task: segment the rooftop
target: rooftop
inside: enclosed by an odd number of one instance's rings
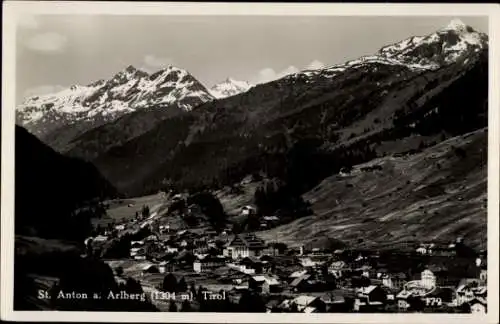
[[[244,246],[250,249],[263,249],[267,246],[266,245],[264,241],[253,234],[248,233],[246,234],[242,234],[236,235],[234,239],[230,242],[229,246]]]

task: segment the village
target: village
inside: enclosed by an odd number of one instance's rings
[[[280,312],[326,313],[367,312],[404,312],[487,313],[487,251],[476,252],[468,248],[464,239],[459,237],[454,242],[424,242],[404,248],[377,250],[357,249],[352,247],[336,248],[323,245],[307,244],[292,247],[278,240],[266,242],[253,232],[234,233],[230,225],[218,231],[209,227],[177,228],[169,220],[172,215],[144,205],[142,211],[133,218],[106,228],[96,236],[86,240],[87,255],[98,256],[112,268],[119,282],[131,278],[139,282],[150,300],[160,311]],[[120,248],[107,249],[120,252],[106,254],[101,251],[111,240],[120,241]],[[240,211],[244,216],[254,214],[254,206],[241,207]],[[262,218],[263,225],[276,221],[275,215]],[[184,198],[179,194],[171,198],[171,205]],[[197,207],[190,206],[189,211]]]

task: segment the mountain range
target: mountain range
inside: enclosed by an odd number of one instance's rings
[[[84,133],[98,127],[116,121],[122,117],[130,114],[134,115],[134,122],[127,118],[127,125],[134,129],[130,136],[133,137],[150,128],[155,122],[190,110],[201,103],[237,94],[246,91],[251,87],[249,83],[228,78],[208,90],[187,71],[171,66],[151,74],[147,73],[132,66],[128,66],[108,80],[99,80],[86,86],[74,85],[57,93],[30,97],[25,100],[16,110],[16,122],[23,126],[57,150],[64,152],[73,146],[70,142]]]
[[[238,81],[231,78],[228,78],[222,82],[217,84],[210,88],[210,92],[215,98],[220,99],[232,96],[248,91],[253,85],[245,81]]]
[[[194,190],[205,188],[215,189],[236,184],[249,175],[259,175],[267,179],[279,179],[293,201],[301,197],[311,202],[315,214],[283,225],[295,240],[312,240],[323,230],[311,228],[311,224],[320,222],[325,226],[345,226],[352,211],[373,208],[368,212],[355,214],[367,216],[357,220],[366,230],[382,228],[381,221],[391,210],[376,212],[378,206],[397,206],[394,196],[364,190],[360,201],[349,196],[353,183],[335,178],[338,174],[357,170],[357,166],[379,160],[391,164],[390,168],[368,168],[368,172],[380,172],[384,175],[369,177],[372,190],[381,190],[391,176],[404,169],[405,159],[412,159],[415,169],[407,169],[412,190],[408,192],[408,204],[430,200],[446,206],[456,186],[474,187],[468,198],[482,200],[486,191],[484,163],[471,163],[468,169],[459,166],[471,156],[484,156],[488,109],[488,36],[454,19],[449,25],[429,35],[412,37],[381,48],[372,55],[317,70],[304,70],[264,84],[253,85],[229,79],[209,89],[184,70],[171,67],[149,75],[130,66],[107,81],[99,81],[85,87],[76,86],[57,94],[28,99],[17,109],[17,121],[53,148],[66,155],[90,161],[118,191],[128,196],[139,196],[170,188]],[[471,228],[484,228],[486,211],[473,205],[467,223]],[[442,229],[457,220],[445,213],[439,215],[439,225],[430,235],[453,235],[457,232]],[[320,199],[319,195],[330,195],[347,199]],[[438,150],[440,162],[425,164],[418,161],[434,161]],[[353,173],[353,181],[362,184],[363,178]],[[415,232],[422,232],[422,224],[417,224]],[[286,210],[286,206],[276,206],[276,210]],[[395,221],[386,226],[402,226]],[[448,181],[442,179],[446,175],[454,176]],[[425,173],[432,167],[435,173]],[[369,202],[378,199],[376,206]],[[469,134],[475,134],[471,143]],[[478,235],[467,231],[468,236]]]

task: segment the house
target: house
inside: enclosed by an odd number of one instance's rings
[[[420,246],[420,247],[416,249],[416,252],[419,254],[423,255],[427,254],[427,248],[422,246]]]
[[[279,217],[277,216],[264,216],[263,219],[264,221],[269,222],[277,222],[279,221]]]
[[[163,261],[159,263],[158,267],[159,273],[164,273],[173,272],[174,270],[174,266],[173,264],[166,261]]]
[[[177,201],[182,199],[183,198],[182,194],[175,194],[172,198],[173,201]]]
[[[280,283],[276,278],[269,276],[261,275],[257,275],[259,276],[254,276],[250,278],[249,283],[249,288],[256,291],[268,294],[271,293],[276,293],[280,291]]]
[[[142,241],[131,241],[131,247],[140,247],[144,245],[144,241],[140,240]]]
[[[427,269],[421,273],[421,286],[427,289],[431,289],[434,287],[436,287],[436,278],[433,272]]]
[[[485,298],[481,297],[477,297],[470,301],[469,303],[471,311],[471,313],[478,314],[478,313],[483,314],[485,314],[487,311],[487,301]]]
[[[301,312],[306,312],[306,308],[308,312],[324,312],[326,309],[326,304],[322,301],[320,297],[311,296],[305,295],[301,295],[292,300],[291,303],[296,305],[297,306],[297,310]]]
[[[116,224],[115,229],[119,231],[123,231],[125,229],[125,225],[121,224],[123,225],[117,225]]]
[[[290,287],[293,291],[298,292],[307,292],[320,291],[324,291],[329,288],[329,283],[323,280],[319,280],[314,276],[310,274],[307,274],[295,279],[290,283]]]
[[[331,264],[328,268],[328,273],[332,274],[335,278],[342,278],[345,274],[348,269],[348,268],[347,264],[343,261],[335,261],[331,263]]]
[[[294,279],[290,284],[290,287],[295,291],[308,291],[311,287],[311,282],[308,280],[312,277],[311,276],[310,274],[306,274]]]
[[[433,254],[433,250],[436,248],[436,244],[434,243],[423,243],[419,245],[419,246],[416,250],[417,253],[424,255],[429,255]]]
[[[198,273],[201,273],[213,271],[215,269],[225,265],[225,258],[224,258],[208,256],[204,258],[197,260],[193,262],[193,270]]]
[[[170,225],[166,224],[168,225],[161,225],[159,226],[159,230],[160,234],[167,233],[171,232],[170,231]]]
[[[109,239],[107,238],[109,237],[101,235],[97,235],[93,240],[93,242],[105,242]]]
[[[286,245],[282,245],[278,243],[270,243],[263,251],[262,253],[265,255],[270,256],[277,256],[284,255],[287,249]]]
[[[305,258],[300,258],[300,262],[302,266],[306,268],[310,268],[315,267],[323,263],[320,261],[314,260],[310,257],[303,257]]]
[[[307,307],[302,311],[305,313],[319,313],[320,311],[315,307],[307,306],[309,307]]]
[[[252,206],[248,205],[241,208],[241,212],[240,214],[245,216],[254,215],[256,214],[256,208]]]
[[[278,312],[279,307],[280,303],[280,300],[278,299],[271,299],[266,305],[266,313]]]
[[[177,247],[173,246],[167,245],[165,249],[166,252],[169,253],[175,253],[179,252],[179,249]]]
[[[246,269],[253,269],[255,274],[256,273],[262,273],[263,267],[263,262],[260,260],[254,257],[245,257],[238,262],[239,265],[242,266]]]
[[[153,264],[147,264],[142,267],[142,274],[151,273],[159,273],[159,270],[157,266]]]
[[[479,279],[482,281],[486,282],[487,280],[487,269],[481,269],[480,272]]]
[[[288,281],[290,282],[293,282],[294,280],[303,276],[307,274],[307,270],[297,270],[299,271],[295,271],[288,277]]]
[[[376,312],[381,311],[384,307],[384,303],[382,302],[377,301],[369,302],[365,299],[360,297],[354,299],[354,301],[353,310],[357,312]]]
[[[402,273],[396,273],[394,274],[386,273],[381,275],[382,285],[391,289],[398,290],[398,291],[402,289],[406,283],[407,282],[407,278],[406,274]]]
[[[486,287],[479,279],[473,278],[465,278],[460,281],[456,290],[456,304],[459,306],[463,304],[471,301],[478,296],[484,296],[486,293]]]
[[[371,266],[365,265],[364,265],[354,270],[361,275],[359,276],[363,276],[367,278],[374,277],[375,275],[375,273]]]
[[[256,273],[255,269],[251,268],[248,268],[244,265],[232,263],[228,263],[227,266],[232,269],[236,270],[240,272],[248,275],[252,275],[256,274]]]
[[[158,237],[155,235],[150,235],[143,240],[146,242],[154,242],[158,241]]]
[[[347,308],[348,306],[346,298],[349,297],[345,295],[345,291],[338,290],[332,292],[326,293],[320,297],[322,301],[326,304],[328,312],[338,312],[342,313],[350,311]]]
[[[140,256],[144,256],[146,253],[145,248],[141,247],[137,247],[135,248],[131,248],[130,251],[130,255],[131,257]]]
[[[209,237],[213,237],[217,236],[217,231],[213,230],[205,230],[203,234]]]
[[[223,252],[224,256],[230,257],[234,259],[242,258],[251,256],[252,257],[257,257],[261,255],[266,246],[265,242],[253,234],[248,233],[246,234],[240,234],[236,235],[234,239],[228,243],[226,247]]]
[[[387,293],[379,286],[373,285],[369,285],[371,286],[358,288],[356,291],[357,297],[361,300],[365,300],[367,304],[371,304],[375,302],[378,303],[385,303],[387,299]]]
[[[409,301],[408,303],[408,298],[412,296],[413,295],[412,292],[411,292],[407,290],[402,290],[396,297],[397,302],[399,310],[407,310],[410,306]]]
[[[272,293],[277,293],[281,291],[282,290],[281,287],[279,280],[275,278],[267,276],[265,276],[265,281],[263,285],[262,286],[262,292],[265,293],[269,294]]]

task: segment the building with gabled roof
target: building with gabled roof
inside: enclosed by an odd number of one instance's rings
[[[471,308],[471,313],[475,313],[475,314],[479,313],[484,314],[487,312],[487,301],[485,298],[481,297],[477,297],[470,301],[469,300],[470,310]]]
[[[309,312],[313,312],[312,308],[314,308],[314,312],[323,312],[325,308],[325,304],[319,297],[306,295],[301,295],[292,300],[292,303],[296,305],[297,306],[297,310],[301,312],[305,312],[307,308],[308,313]]]
[[[263,250],[267,248],[267,247],[264,241],[255,235],[250,233],[244,234],[239,234],[234,237],[232,241],[229,242],[224,250],[224,255],[231,258],[235,259],[249,257],[257,257],[261,255]]]

